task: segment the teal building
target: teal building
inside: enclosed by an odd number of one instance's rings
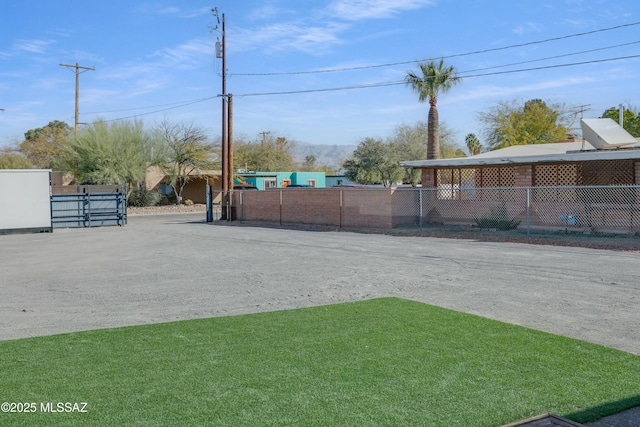
[[[280,188],[293,187],[326,188],[326,176],[324,172],[245,172],[236,175],[243,180],[244,184],[254,186],[259,190],[263,190]]]

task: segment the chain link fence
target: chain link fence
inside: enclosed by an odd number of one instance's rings
[[[516,229],[525,230],[570,230],[596,232],[640,232],[640,186],[600,186],[465,188],[450,184],[436,188],[337,188],[317,189],[301,188],[241,191],[232,191],[228,205],[221,207],[225,219],[247,222],[270,222],[284,225],[293,224],[319,225],[352,228],[365,227],[376,228],[414,227],[419,229],[445,225],[453,225],[502,230]]]

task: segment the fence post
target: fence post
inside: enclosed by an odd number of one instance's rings
[[[530,187],[526,187],[526,211],[527,231],[527,238],[530,239]]]
[[[207,184],[206,187],[206,222],[209,223],[213,222],[213,214],[212,193],[212,189],[211,185]]]
[[[283,193],[281,189],[279,192],[279,222],[281,226],[282,224],[282,220],[283,202]]]
[[[88,227],[91,227],[91,190],[90,185],[86,185],[86,193],[84,194],[85,200],[85,205],[87,208]]]
[[[339,217],[340,215],[339,222],[339,228],[342,229],[343,225],[343,189],[340,189],[339,192]]]
[[[422,188],[418,188],[419,196],[419,227],[421,233],[423,230],[423,199]]]

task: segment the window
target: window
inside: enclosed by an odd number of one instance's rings
[[[315,188],[316,186],[316,180],[310,179],[308,180],[307,181],[307,185],[310,187]]]
[[[277,181],[275,180],[265,180],[264,183],[264,188],[267,189],[277,188]]]

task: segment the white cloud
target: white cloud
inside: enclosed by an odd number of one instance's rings
[[[158,8],[156,12],[158,14],[163,15],[172,14],[176,14],[180,12],[180,9],[176,7],[165,7],[161,8]]]
[[[421,8],[435,4],[435,0],[333,0],[325,10],[315,10],[303,18],[286,20],[296,14],[292,11],[279,8],[270,3],[252,11],[248,18],[254,21],[279,18],[282,20],[260,27],[256,27],[249,29],[237,29],[234,33],[234,43],[231,48],[238,51],[261,50],[268,53],[290,50],[295,50],[314,55],[318,55],[326,53],[336,46],[344,44],[342,36],[351,26],[350,21],[365,19],[376,19],[390,17],[398,13]],[[384,34],[374,34],[367,37],[375,38],[384,36]]]
[[[161,6],[158,4],[145,3],[134,9],[134,12],[152,15],[176,15],[182,18],[193,18],[202,16],[211,13],[211,7],[204,7],[186,10],[175,6]]]
[[[56,43],[52,40],[17,40],[13,46],[13,50],[18,51],[24,51],[28,52],[41,54],[46,53],[47,49],[51,44]]]
[[[44,31],[44,33],[51,34],[55,36],[62,37],[70,37],[73,33],[73,31],[65,30],[67,29],[54,29],[50,30]]]
[[[328,7],[329,12],[344,20],[350,21],[366,19],[374,19],[387,18],[401,12],[418,9],[436,4],[434,0],[335,0]]]
[[[270,4],[267,4],[251,11],[248,16],[248,19],[252,21],[270,20],[280,16],[284,13],[282,10]]]
[[[533,33],[538,33],[542,30],[538,24],[531,22],[527,22],[519,25],[512,30],[515,34],[520,35],[528,34]]]
[[[243,51],[259,49],[269,52],[288,50],[292,49],[302,51],[311,54],[317,54],[325,52],[335,45],[342,43],[338,36],[345,28],[338,24],[333,24],[321,26],[307,26],[294,23],[281,23],[271,25],[248,31],[248,30],[241,31],[236,35],[237,42],[234,42],[233,48],[239,51]]]
[[[205,57],[209,59],[214,51],[214,41],[210,38],[202,38],[198,39],[194,39],[173,48],[168,48],[158,51],[151,55],[153,57],[158,57],[162,58],[165,65],[172,65],[183,68],[187,68],[191,65],[200,61]]]
[[[213,13],[212,12],[210,7],[205,7],[201,8],[188,10],[182,13],[180,17],[187,18],[194,18],[202,16],[209,14]]]
[[[579,85],[591,84],[599,80],[590,76],[580,76],[578,77],[570,77],[552,80],[547,80],[531,84],[516,86],[482,85],[470,90],[463,91],[456,95],[452,93],[442,98],[443,104],[450,103],[456,103],[469,100],[484,99],[507,98],[526,93],[534,94],[541,91]]]

